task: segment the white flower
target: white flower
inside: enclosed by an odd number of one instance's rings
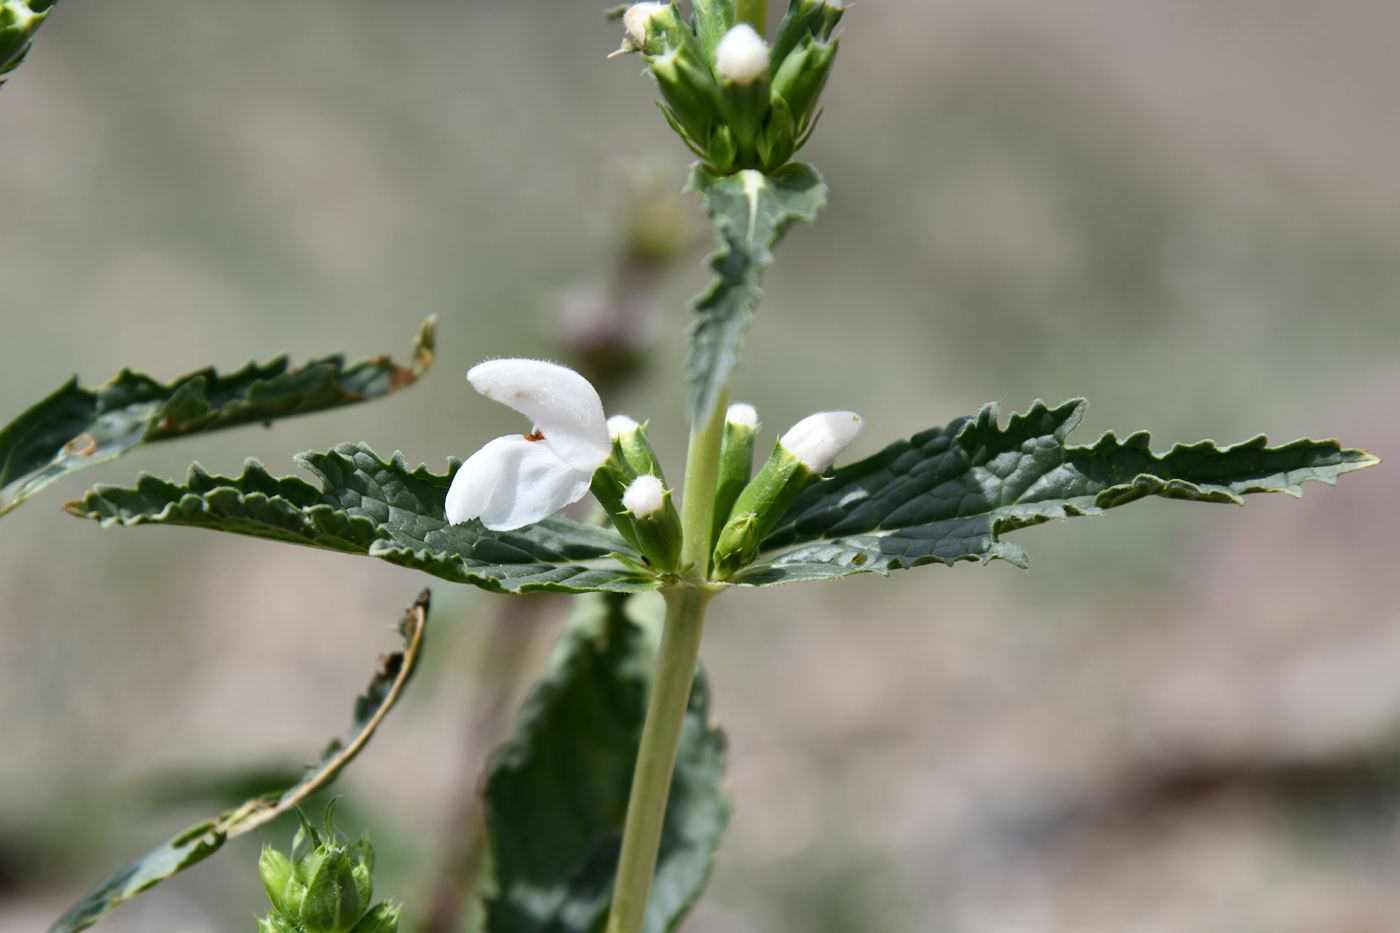
[[[644,518],[660,511],[664,508],[664,487],[658,478],[650,474],[641,474],[629,485],[622,498],[622,505],[637,518]]]
[[[454,477],[446,499],[446,513],[450,523],[457,524],[479,517],[488,530],[510,530],[537,522],[586,495],[595,472],[608,456],[611,446],[601,400],[589,381],[569,368],[543,361],[522,359],[501,359],[478,364],[466,376],[479,393],[509,406],[533,420],[532,433],[502,436],[488,443],[465,462]]]
[[[839,454],[857,437],[863,428],[863,422],[858,414],[848,411],[820,412],[807,417],[792,427],[780,440],[782,446],[814,473],[819,474],[825,471]]]
[[[640,427],[639,423],[625,414],[619,414],[608,418],[606,423],[610,438],[614,440],[623,435],[631,432]]]
[[[729,30],[716,47],[715,51],[716,73],[721,79],[741,85],[751,84],[767,73],[770,66],[769,52],[766,43],[750,25],[741,23]]]

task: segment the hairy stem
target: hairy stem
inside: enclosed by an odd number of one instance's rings
[[[681,560],[682,571],[688,581],[699,583],[707,579],[712,546],[713,520],[719,469],[719,457],[722,445],[729,393],[727,388],[721,395],[711,414],[709,423],[702,426],[692,425],[685,472],[681,514],[683,537]]]
[[[738,0],[736,10],[735,23],[748,23],[761,36],[765,35],[768,0]]]
[[[697,662],[706,606],[715,593],[709,586],[683,585],[663,589],[667,607],[665,623],[629,800],[607,933],[642,933],[650,891],[655,870],[674,765]]]

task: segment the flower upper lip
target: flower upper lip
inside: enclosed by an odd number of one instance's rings
[[[479,392],[528,416],[534,424],[530,433],[506,435],[489,442],[467,460],[454,477],[445,502],[448,521],[455,525],[478,517],[489,530],[513,530],[539,521],[587,494],[594,473],[610,453],[611,443],[601,401],[594,387],[574,370],[546,361],[522,359],[498,359],[479,364],[468,373],[468,379]]]

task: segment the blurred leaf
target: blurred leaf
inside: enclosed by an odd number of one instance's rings
[[[429,606],[430,591],[424,590],[400,619],[396,627],[404,647],[380,658],[379,668],[363,695],[356,698],[350,731],[329,744],[316,765],[310,766],[299,782],[285,791],[256,797],[210,821],[196,825],[107,878],[74,905],[49,929],[49,933],[71,933],[91,926],[118,905],[215,853],[226,841],[246,833],[282,815],[330,784],[367,744],[379,724],[400,697],[418,665],[424,640]]]
[[[66,507],[72,514],[101,520],[104,526],[150,524],[194,526],[375,557],[456,582],[473,584],[495,592],[536,592],[641,591],[659,585],[649,576],[619,567],[586,567],[566,562],[604,558],[615,551],[640,562],[641,556],[610,528],[584,525],[556,516],[523,528],[504,532],[489,531],[478,521],[449,525],[443,503],[459,461],[450,460],[448,473],[436,476],[421,465],[411,473],[398,453],[386,464],[365,445],[342,444],[326,454],[300,454],[296,461],[322,479],[322,490],[296,477],[274,478],[251,459],[238,479],[209,475],[195,464],[183,487],[143,474],[134,489],[101,485]]]
[[[769,176],[750,170],[727,176],[714,173],[702,163],[694,164],[687,189],[698,192],[714,225],[719,248],[708,260],[717,277],[708,290],[696,300],[694,310],[698,317],[689,330],[690,350],[688,365],[692,391],[690,413],[693,424],[704,425],[708,420],[739,363],[740,347],[762,293],[759,284],[760,272],[774,261],[770,250],[798,219],[811,223],[826,203],[825,187],[816,169],[806,163],[790,163]]]
[[[599,927],[609,907],[626,811],[660,637],[661,612],[648,612],[650,598],[610,594],[581,598],[554,647],[547,675],[532,691],[521,712],[514,735],[496,754],[488,771],[484,794],[496,893],[487,899],[487,933],[584,933]],[[680,742],[645,928],[646,933],[673,931],[702,892],[733,809],[724,774],[728,749],[724,733],[709,721],[709,684],[702,668],[697,671]]]
[[[403,368],[384,355],[345,367],[342,355],[333,355],[290,370],[285,354],[263,365],[251,363],[226,377],[209,368],[164,385],[141,373],[124,370],[110,382],[93,390],[79,387],[75,378],[0,430],[0,516],[11,510],[31,495],[65,475],[113,459],[142,444],[333,408],[381,397],[412,384],[433,365],[435,316],[424,322],[413,344],[413,363]]]
[[[1068,447],[1064,440],[1082,418],[1088,402],[1073,399],[1052,410],[1038,400],[1026,415],[1013,414],[1005,429],[998,427],[996,404],[987,404],[975,418],[964,417],[893,444],[871,458],[839,469],[805,491],[764,544],[764,551],[805,544],[746,570],[734,582],[762,585],[905,568],[933,562],[1004,559],[1024,568],[1029,562],[1021,547],[998,539],[1002,534],[1057,518],[1091,515],[1149,496],[1243,505],[1242,495],[1277,491],[1300,497],[1302,482],[1317,480],[1334,486],[1339,476],[1380,462],[1368,451],[1343,449],[1336,440],[1300,440],[1272,449],[1263,436],[1221,450],[1211,441],[1176,446],[1160,458],[1149,451],[1150,434],[1141,431],[1121,441],[1108,432],[1092,447]]]

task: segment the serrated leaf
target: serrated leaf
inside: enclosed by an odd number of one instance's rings
[[[805,492],[763,544],[768,553],[798,545],[751,567],[733,582],[762,585],[906,568],[933,562],[1004,559],[1024,568],[1029,561],[1021,547],[999,539],[1002,534],[1057,518],[1094,515],[1148,496],[1243,505],[1242,495],[1276,491],[1299,497],[1302,483],[1314,480],[1334,485],[1339,476],[1380,462],[1373,453],[1342,448],[1336,440],[1300,440],[1270,449],[1264,436],[1222,449],[1210,441],[1175,446],[1161,457],[1150,452],[1150,436],[1142,431],[1122,440],[1107,432],[1091,447],[1067,446],[1065,438],[1081,420],[1088,403],[1075,399],[1052,409],[1038,400],[1026,414],[1013,414],[1005,428],[999,427],[996,404],[988,404],[976,417],[960,419],[897,442],[872,457],[838,470]]]
[[[609,908],[630,789],[660,637],[661,617],[645,603],[656,598],[609,595],[582,598],[553,649],[547,676],[532,691],[521,712],[514,735],[493,757],[485,785],[485,807],[496,894],[487,899],[486,933],[583,933],[599,929]],[[682,732],[645,927],[646,933],[665,933],[676,928],[702,892],[733,809],[724,774],[728,747],[723,732],[709,721],[709,686],[702,667],[697,672]]]
[[[586,592],[598,590],[636,592],[659,586],[649,575],[615,565],[589,567],[576,562],[606,558],[615,552],[639,561],[642,557],[611,528],[584,525],[556,516],[515,531],[487,531],[478,520],[451,526],[445,514],[445,496],[459,462],[452,459],[448,474],[431,474],[423,465],[410,472],[398,452],[387,464],[365,445],[343,444],[324,454],[299,454],[297,462],[321,479],[320,490],[297,477],[275,478],[251,459],[238,479],[210,475],[195,464],[183,486],[142,474],[134,489],[100,485],[64,508],[76,515],[100,520],[104,526],[152,524],[199,527],[374,557],[460,583],[468,583],[496,592]]]
[[[262,795],[178,835],[97,884],[50,928],[48,933],[73,933],[91,926],[117,906],[215,853],[228,840],[246,833],[292,810],[312,795],[328,786],[366,745],[385,716],[401,696],[418,665],[425,637],[430,595],[425,589],[400,619],[396,628],[403,641],[402,648],[380,658],[379,666],[364,694],[356,698],[350,731],[328,745],[317,764],[310,766],[299,782],[285,791]]]
[[[251,363],[226,376],[208,368],[165,384],[126,369],[111,381],[94,389],[79,388],[76,377],[0,430],[0,516],[14,508],[30,496],[65,475],[116,458],[142,444],[314,412],[377,398],[411,385],[431,367],[434,357],[435,317],[426,320],[413,344],[413,362],[406,368],[381,355],[346,367],[342,355],[333,355],[290,369],[285,354],[264,364]]]
[[[715,228],[719,249],[707,261],[717,276],[708,290],[696,300],[693,310],[697,316],[689,331],[690,350],[688,364],[691,387],[690,413],[693,424],[706,424],[739,363],[740,347],[762,293],[758,283],[762,270],[773,262],[771,250],[796,221],[814,222],[818,211],[826,205],[824,182],[814,167],[804,163],[791,163],[767,176],[751,169],[727,176],[714,173],[702,163],[694,164],[687,189],[699,193]]]

